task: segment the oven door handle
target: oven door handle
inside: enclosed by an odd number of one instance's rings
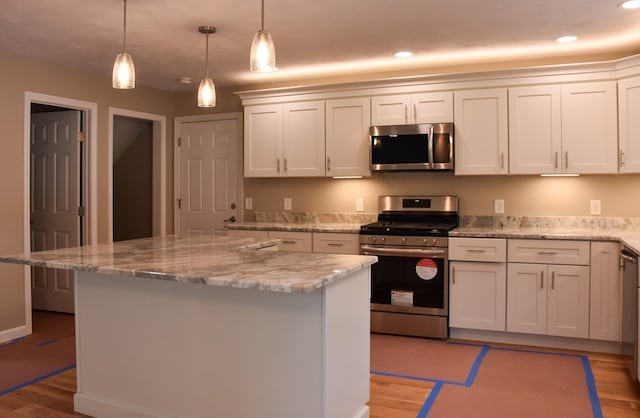
[[[362,245],[360,248],[361,254],[366,255],[396,256],[411,257],[427,257],[444,258],[446,255],[446,249],[426,249],[414,248],[410,249],[404,248],[384,248]]]

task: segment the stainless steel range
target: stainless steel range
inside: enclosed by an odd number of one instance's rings
[[[379,261],[371,267],[371,332],[447,339],[448,335],[448,232],[458,226],[458,198],[454,196],[379,196],[378,222],[361,226],[360,234],[360,249],[362,254],[378,256]]]

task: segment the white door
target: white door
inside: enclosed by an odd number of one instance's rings
[[[548,266],[544,264],[509,263],[508,267],[507,288],[507,332],[522,332],[532,334],[547,334],[547,288],[549,284],[548,275]]]
[[[369,161],[369,148],[370,106],[370,98],[348,98],[342,99],[327,100],[325,104],[326,108],[326,176],[370,176]]]
[[[35,114],[31,114],[31,250],[36,251],[78,246],[80,218],[78,214],[79,200],[79,156],[78,134],[80,130],[80,111],[65,111]],[[37,268],[32,268],[32,308],[70,313],[74,313],[74,285],[73,274],[68,270]]]
[[[238,168],[238,146],[240,139],[240,119],[224,119],[220,120],[193,122],[184,122],[180,124],[179,158],[178,180],[179,190],[179,233],[189,236],[224,231],[224,221],[238,216],[237,202]]]
[[[589,295],[590,279],[588,266],[556,265],[549,265],[549,279],[552,283],[548,286],[547,331],[548,335],[582,338],[587,338],[589,331]]]

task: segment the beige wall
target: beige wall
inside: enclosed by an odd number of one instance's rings
[[[253,197],[253,210],[276,211],[283,210],[283,197],[291,197],[293,211],[340,212],[355,212],[355,197],[364,197],[365,212],[377,213],[377,196],[384,194],[455,194],[460,196],[461,215],[493,215],[493,199],[505,199],[505,215],[552,216],[590,216],[590,199],[602,200],[602,216],[640,216],[640,175],[612,175],[569,177],[511,176],[456,176],[450,173],[418,173],[392,173],[376,174],[366,179],[245,179],[245,197]],[[247,221],[253,219],[252,210],[245,213]]]
[[[107,224],[108,209],[107,204],[107,158],[108,112],[109,106],[163,115],[167,116],[167,169],[173,173],[173,154],[170,140],[173,136],[173,120],[175,112],[175,95],[139,86],[133,91],[118,91],[111,88],[111,64],[108,59],[103,74],[89,74],[60,66],[54,66],[39,60],[0,54],[0,82],[1,100],[0,124],[2,131],[0,162],[0,192],[3,202],[0,206],[0,254],[19,253],[23,252],[23,226],[25,222],[23,218],[23,183],[24,177],[23,156],[25,91],[98,103],[98,138],[87,139],[97,142],[98,164],[98,211],[99,239],[103,243],[108,237]],[[0,331],[24,325],[24,296],[22,267],[0,263]],[[172,209],[171,200],[167,203],[168,215],[168,230],[172,231]],[[171,176],[168,180],[168,196],[173,197]]]

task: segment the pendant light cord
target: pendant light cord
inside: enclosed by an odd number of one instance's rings
[[[205,68],[205,72],[206,78],[209,78],[208,66],[209,56],[208,49],[209,51],[209,33],[206,33],[206,49]]]
[[[124,0],[124,4],[123,23],[123,39],[122,50],[123,54],[125,52],[126,36],[126,24],[127,4],[127,0]]]
[[[261,0],[261,31],[264,32],[264,0]]]

